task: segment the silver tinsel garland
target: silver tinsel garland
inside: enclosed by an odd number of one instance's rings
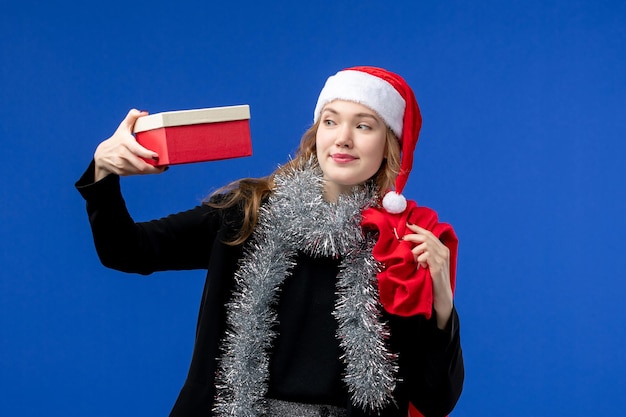
[[[385,341],[389,336],[385,324],[381,322],[376,278],[379,266],[372,255],[375,237],[364,235],[360,225],[362,210],[376,203],[377,197],[373,186],[355,187],[352,193],[341,195],[337,203],[326,202],[323,197],[323,183],[321,171],[314,159],[275,178],[276,188],[260,211],[258,224],[235,276],[237,288],[228,306],[227,329],[222,345],[223,353],[217,378],[217,392],[214,411],[217,416],[258,417],[265,415],[264,399],[268,387],[270,354],[276,334],[273,328],[277,321],[275,307],[281,286],[294,266],[295,255],[299,249],[312,256],[341,258],[340,269],[337,279],[338,299],[334,314],[339,324],[337,337],[344,352],[342,358],[347,366],[344,380],[350,392],[353,404],[361,409],[377,412],[391,401],[397,374],[396,356],[388,350]]]

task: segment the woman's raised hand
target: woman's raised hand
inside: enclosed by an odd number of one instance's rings
[[[433,305],[436,313],[438,327],[442,329],[446,327],[452,312],[453,304],[453,297],[450,279],[450,251],[433,233],[416,225],[407,224],[408,229],[413,233],[406,234],[403,239],[414,243],[415,245],[412,250],[415,261],[420,267],[429,269],[433,283],[434,301]]]
[[[142,158],[158,160],[158,153],[145,148],[138,143],[132,133],[135,122],[139,117],[147,115],[147,112],[131,109],[112,136],[99,144],[94,154],[95,168],[95,182],[112,173],[122,176],[144,174],[153,174],[162,173],[166,167],[156,167],[149,164]]]

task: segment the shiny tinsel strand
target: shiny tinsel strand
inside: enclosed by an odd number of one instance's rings
[[[345,258],[343,272],[339,276],[338,288],[339,296],[334,314],[339,323],[338,337],[344,352],[343,358],[346,364],[346,374],[344,379],[350,391],[353,404],[362,409],[375,412],[382,410],[390,401],[396,385],[397,357],[388,350],[385,341],[389,336],[389,331],[382,321],[378,303],[378,293],[375,277],[379,266],[373,257],[371,251],[374,241],[366,240],[365,244],[370,246],[356,251]],[[358,265],[358,268],[351,268],[348,262]]]
[[[222,345],[223,352],[216,381],[217,393],[214,410],[217,416],[257,417],[265,414],[264,402],[269,374],[269,353],[276,335],[272,329],[278,318],[274,309],[282,284],[293,267],[296,250],[302,250],[311,256],[342,258],[337,286],[338,300],[334,314],[339,323],[338,337],[343,350],[347,369],[345,380],[355,405],[366,410],[379,411],[390,401],[395,385],[396,366],[395,357],[387,348],[384,340],[389,336],[385,325],[381,322],[376,281],[378,266],[371,253],[375,241],[372,236],[364,236],[360,226],[362,210],[376,203],[377,199],[373,186],[355,187],[352,193],[341,195],[337,203],[326,202],[323,197],[323,178],[314,158],[302,165],[275,178],[276,188],[260,211],[258,224],[235,275],[237,286],[231,302],[227,306],[227,328]]]

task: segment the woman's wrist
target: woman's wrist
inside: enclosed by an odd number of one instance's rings
[[[442,330],[446,329],[449,321],[452,314],[453,304],[452,298],[451,298],[444,301],[435,299],[434,306],[435,313],[437,322],[437,327]]]
[[[94,165],[95,165],[94,172],[94,182],[97,182],[112,173],[101,166],[98,165],[97,160]]]

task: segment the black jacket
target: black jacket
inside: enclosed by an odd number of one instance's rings
[[[157,220],[135,224],[127,210],[119,187],[119,177],[111,175],[94,184],[93,163],[75,185],[85,199],[96,249],[103,265],[122,271],[144,274],[168,270],[204,269],[208,271],[199,311],[195,343],[188,376],[170,415],[174,417],[210,416],[215,393],[214,378],[220,353],[219,347],[225,328],[226,304],[230,299],[234,286],[233,276],[243,252],[242,246],[230,246],[222,243],[232,239],[242,220],[242,211],[237,207],[221,210],[204,205]],[[336,323],[328,320],[334,304],[334,279],[337,273],[338,260],[316,259],[300,254],[296,259],[298,266],[281,291],[278,313],[280,325],[270,372],[269,396],[286,400],[347,406],[350,416],[367,416],[364,412],[351,406],[348,393],[341,382],[342,363],[338,357],[341,353],[334,335]],[[383,314],[391,332],[389,343],[392,351],[399,354],[399,381],[394,395],[395,403],[383,411],[382,416],[406,417],[409,400],[426,416],[444,416],[452,410],[462,391],[464,372],[457,313],[453,311],[448,330],[438,330],[434,317],[428,321],[422,316],[405,318]],[[306,328],[302,328],[302,315],[318,317]]]

